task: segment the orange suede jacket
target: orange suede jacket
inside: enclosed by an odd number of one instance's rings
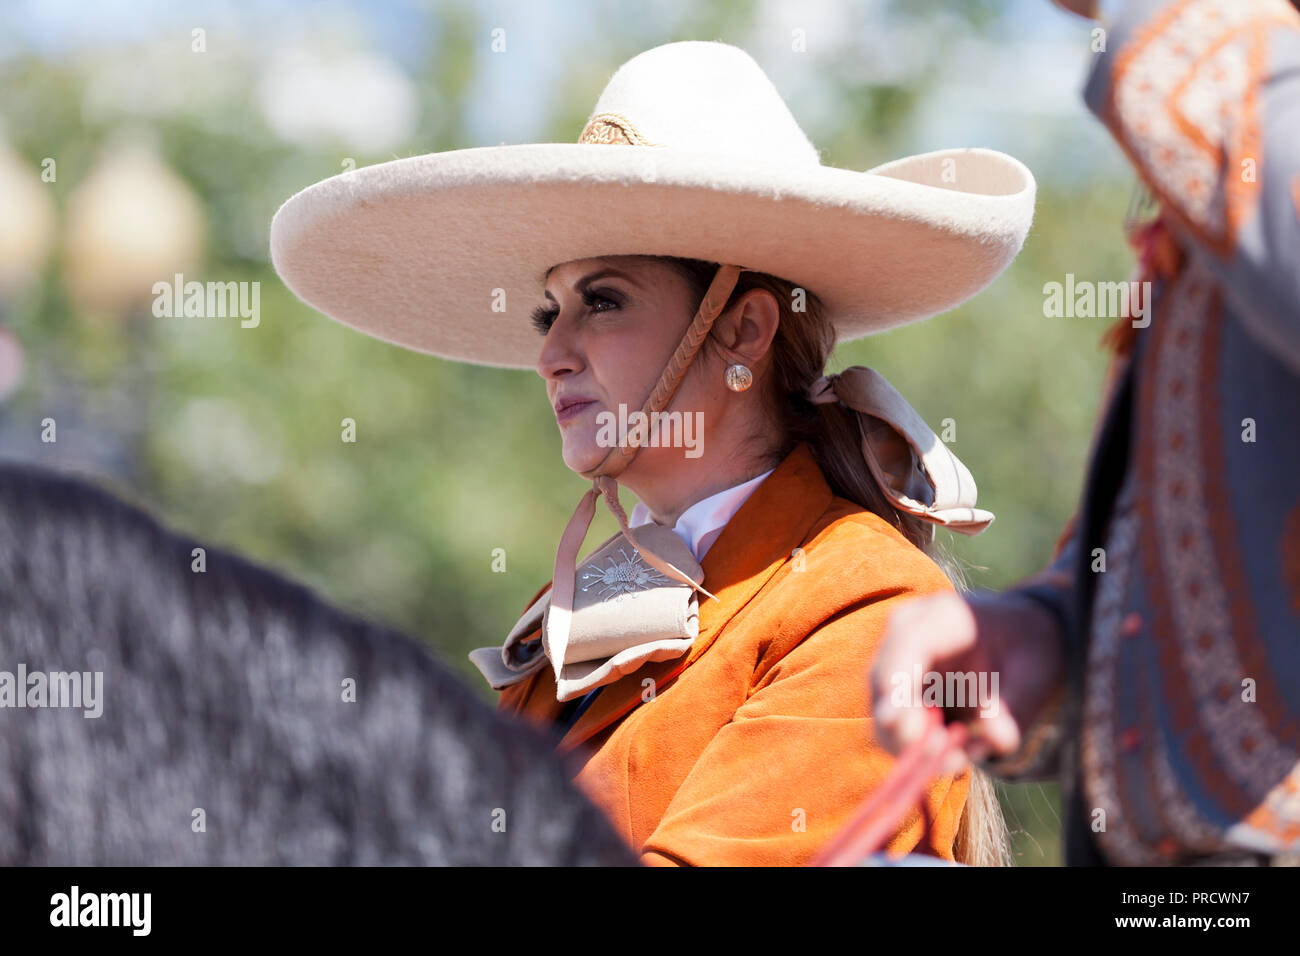
[[[858,806],[888,774],[895,760],[873,738],[867,675],[889,614],[908,597],[952,588],[936,565],[883,519],[832,493],[808,446],[800,443],[744,502],[704,557],[705,584],[720,600],[701,599],[698,639],[683,658],[648,664],[603,688],[558,745],[581,769],[574,781],[607,815],[647,865],[803,865],[846,824]],[[930,828],[918,807],[887,845],[889,850],[927,853],[948,858],[969,786],[969,771],[936,780],[925,798]],[[552,724],[565,704],[556,701],[554,676],[549,666],[501,692],[499,708],[545,726]]]

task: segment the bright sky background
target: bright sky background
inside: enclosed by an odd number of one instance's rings
[[[393,145],[394,156],[423,151],[400,134],[410,124],[400,87],[429,54],[435,22],[423,0],[368,0],[364,2],[277,0],[262,2],[147,0],[9,0],[0,11],[0,58],[32,52],[55,57],[96,58],[113,49],[173,33],[186,42],[191,27],[204,26],[213,54],[230,45],[264,72],[262,108],[310,126],[314,119],[296,105],[305,98],[336,103],[333,116],[318,117],[318,125],[339,127],[355,115],[358,134]],[[1039,178],[1075,182],[1098,176],[1126,175],[1122,158],[1103,129],[1084,108],[1079,94],[1089,62],[1087,23],[1064,14],[1044,0],[1007,0],[996,40],[973,37],[946,50],[936,92],[923,106],[907,146],[908,153],[968,144],[1002,149],[1025,161]],[[593,35],[598,12],[614,22],[630,17],[667,35],[691,0],[659,0],[649,5],[623,0],[476,0],[473,7],[486,25],[506,28],[510,55],[490,57],[474,88],[470,147],[542,139],[540,125],[557,93],[555,80],[577,56],[600,62],[603,37]],[[920,57],[908,54],[933,40],[927,29],[863,31],[859,24],[869,22],[876,0],[759,0],[757,29],[747,37],[715,37],[745,47],[764,67],[815,144],[818,131],[836,127],[815,66],[818,55],[844,58],[847,49],[860,59],[863,79],[902,76]],[[103,97],[182,95],[142,62],[136,80],[109,73]],[[314,66],[289,58],[290,49],[318,49],[322,32],[332,32],[343,47],[368,54],[346,68],[325,58]],[[797,25],[808,31],[809,61],[788,55],[790,30]],[[620,59],[608,53],[610,74]]]

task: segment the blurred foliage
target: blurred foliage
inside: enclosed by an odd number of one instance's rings
[[[303,186],[339,171],[346,156],[363,165],[394,157],[283,143],[252,108],[251,77],[231,83],[216,107],[172,112],[147,121],[167,162],[192,186],[208,213],[206,279],[261,282],[261,325],[247,330],[234,320],[154,319],[146,310],[128,317],[77,314],[64,295],[57,254],[37,288],[8,304],[7,321],[28,351],[26,383],[0,410],[5,455],[97,465],[116,488],[180,530],[239,551],[308,583],[331,601],[423,637],[487,699],[493,698],[464,656],[473,647],[499,642],[551,570],[558,537],[586,483],[566,470],[542,382],[533,374],[464,366],[398,349],[323,318],[286,291],[268,264],[266,229],[278,203]],[[1018,261],[989,289],[952,314],[841,348],[831,365],[870,364],[887,376],[934,427],[951,417],[957,426],[956,450],[980,481],[981,503],[999,516],[987,534],[950,541],[979,586],[1002,586],[1042,566],[1077,499],[1105,364],[1099,320],[1044,318],[1042,284],[1065,277],[1111,279],[1127,275],[1130,261],[1118,227],[1128,198],[1125,185],[1074,191],[1040,187],[1036,224]],[[8,141],[38,170],[41,157],[58,157],[60,177],[50,192],[60,206],[127,113],[87,116],[83,107],[92,75],[86,66],[28,56],[0,63]],[[645,11],[604,8],[606,45],[573,60],[557,89],[548,137],[572,142],[613,67],[648,46],[690,36],[743,40],[755,3],[695,4],[670,30]],[[464,118],[487,32],[467,4],[432,6],[431,48],[412,81],[423,108],[410,153],[472,146]],[[828,69],[825,88],[845,122],[823,149],[829,163],[863,169],[887,159],[924,91],[920,86],[865,84],[848,65]],[[1036,785],[1001,789],[1022,862],[1057,862],[1055,788]],[[989,29],[997,5],[989,1],[943,6],[960,14],[948,29]],[[39,420],[47,414],[60,418],[59,447],[38,443]],[[893,4],[899,16],[937,16],[939,0]],[[602,511],[587,539],[589,546],[617,530]],[[344,418],[357,421],[357,443],[339,440]],[[113,50],[118,69],[129,69],[133,50]],[[493,551],[505,551],[506,572],[491,573]],[[937,41],[921,76],[943,55]]]

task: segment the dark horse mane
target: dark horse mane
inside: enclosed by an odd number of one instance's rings
[[[0,696],[0,865],[251,864],[627,865],[636,859],[596,808],[576,790],[547,733],[499,714],[476,697],[416,640],[332,608],[301,585],[221,549],[172,533],[146,513],[79,478],[25,465],[0,463],[0,683],[9,674],[10,699]],[[15,706],[18,668],[35,672],[102,672],[101,716],[87,716],[84,707]],[[192,570],[194,548],[206,551],[206,571]],[[354,681],[355,703],[344,699],[347,680]]]

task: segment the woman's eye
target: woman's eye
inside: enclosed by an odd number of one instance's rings
[[[599,291],[589,290],[584,290],[583,297],[584,305],[596,311],[609,311],[606,309],[596,309],[597,304],[602,302],[617,308],[621,305],[617,300],[603,294]]]
[[[605,294],[600,291],[588,289],[582,292],[582,299],[585,306],[595,312],[602,313],[612,310],[609,308],[598,307],[603,304],[614,309],[621,308],[621,300],[613,296]],[[531,319],[533,327],[544,337],[559,315],[559,306],[549,308],[539,307],[532,312]]]

